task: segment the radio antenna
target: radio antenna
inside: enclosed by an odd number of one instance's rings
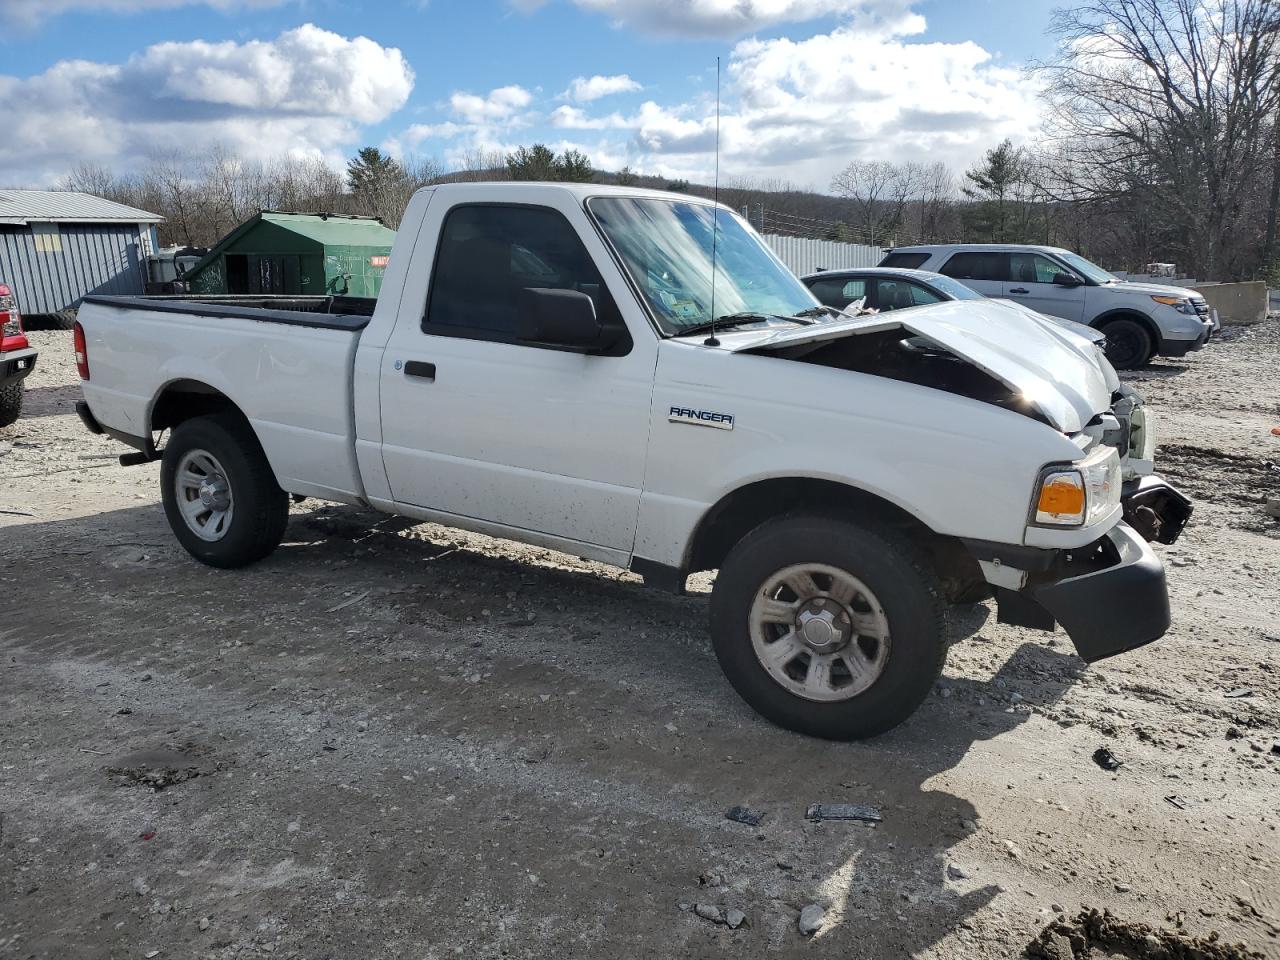
[[[711,295],[710,299],[711,317],[711,333],[703,345],[718,346],[720,342],[716,336],[716,290],[715,285],[717,265],[718,220],[719,208],[718,190],[720,149],[720,81],[721,59],[717,55],[716,62],[716,108],[715,139],[715,168],[713,190],[713,216],[711,274]]]

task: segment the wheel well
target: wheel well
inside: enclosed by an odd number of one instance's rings
[[[932,565],[948,598],[953,600],[985,581],[978,563],[956,538],[938,534],[904,509],[877,495],[837,482],[811,478],[779,478],[755,482],[727,495],[706,513],[694,535],[688,558],[688,572],[718,568],[734,545],[760,524],[782,515],[801,511],[846,518],[874,528],[887,529],[906,536]]]
[[[215,388],[196,380],[178,380],[166,386],[153,405],[150,421],[150,431],[159,431],[175,427],[185,421],[199,416],[228,411],[244,416],[233,401]]]
[[[1105,329],[1106,325],[1116,320],[1127,319],[1139,322],[1147,331],[1152,338],[1153,346],[1158,346],[1161,339],[1159,330],[1155,323],[1147,316],[1135,310],[1122,309],[1103,314],[1094,320],[1091,326],[1101,330]]]

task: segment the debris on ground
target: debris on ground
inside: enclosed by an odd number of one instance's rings
[[[1237,688],[1228,692],[1223,696],[1234,699],[1251,697],[1254,695],[1254,691],[1250,688]]]
[[[202,771],[198,761],[184,753],[170,750],[144,750],[125,755],[109,763],[106,769],[110,775],[128,783],[151,787],[157,792],[199,776]]]
[[[800,933],[806,936],[812,936],[821,928],[825,915],[825,909],[819,904],[809,904],[801,910],[797,923]]]
[[[746,920],[746,915],[743,911],[736,909],[728,909],[725,914],[725,921],[727,926],[731,929],[736,929],[742,925]]]
[[[753,811],[746,807],[740,805],[736,805],[728,810],[725,815],[727,819],[751,826],[759,826],[765,813]]]
[[[806,819],[817,821],[829,820],[858,821],[876,823],[883,822],[881,812],[873,806],[847,803],[816,803],[810,805],[806,812]]]
[[[1055,919],[1026,947],[1027,956],[1041,960],[1090,960],[1098,956],[1147,960],[1263,960],[1263,954],[1252,950],[1243,944],[1229,944],[1221,941],[1215,931],[1203,938],[1193,937],[1183,933],[1154,928],[1147,924],[1121,920],[1108,910],[1084,909],[1076,917]]]
[[[327,609],[325,613],[330,614],[340,611],[357,603],[363,600],[369,596],[370,590],[366,590],[361,593],[334,606]]]
[[[1117,759],[1107,747],[1100,747],[1093,753],[1092,758],[1095,763],[1101,768],[1108,771],[1114,771],[1123,765],[1123,762]]]
[[[1280,499],[1268,499],[1264,507],[1264,512],[1270,517],[1280,519]]]
[[[724,922],[724,918],[719,907],[715,905],[699,903],[694,906],[694,911],[696,915],[704,919],[718,924]]]

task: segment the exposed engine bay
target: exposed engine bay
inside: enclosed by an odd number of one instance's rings
[[[900,326],[867,333],[858,336],[811,342],[785,348],[759,351],[788,359],[883,377],[956,394],[1011,410],[1041,422],[1053,425],[1037,405],[996,378],[955,353],[923,336],[911,335]]]

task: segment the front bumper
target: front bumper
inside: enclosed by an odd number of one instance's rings
[[[1204,323],[1201,331],[1196,338],[1183,340],[1162,338],[1159,343],[1156,353],[1161,356],[1177,358],[1182,357],[1191,352],[1200,350],[1207,343],[1213,332],[1213,323]]]
[[[1153,642],[1166,632],[1172,619],[1163,564],[1145,540],[1125,523],[1119,523],[1097,542],[1078,550],[1057,552],[1045,570],[1029,574],[1027,584],[1019,590],[996,587],[999,621],[1048,631],[1061,624],[1085,662],[1094,662]]]
[[[1194,512],[1190,500],[1158,476],[1146,476],[1124,483],[1121,500],[1124,520],[1091,545],[1073,549],[1052,550],[966,541],[967,548],[980,563],[996,595],[999,622],[1050,631],[1061,624],[1084,660],[1092,662],[1150,643],[1163,635],[1170,625],[1170,608],[1163,564],[1147,542],[1174,543]]]
[[[34,370],[38,354],[34,347],[7,353],[0,355],[0,388],[9,386],[13,383],[23,380]]]

